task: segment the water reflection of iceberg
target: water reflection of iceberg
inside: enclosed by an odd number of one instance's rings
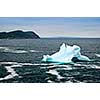
[[[57,52],[51,55],[43,55],[43,57],[42,61],[45,62],[49,62],[62,63],[70,63],[80,61],[90,61],[90,59],[88,57],[81,55],[80,51],[80,47],[76,45],[71,46],[67,45],[64,43],[60,46],[60,50]]]

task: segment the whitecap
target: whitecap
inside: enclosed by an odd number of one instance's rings
[[[50,73],[50,74],[58,76],[57,77],[57,79],[63,79],[65,77],[60,76],[58,72],[55,70],[50,70],[47,72],[45,73]]]
[[[94,65],[92,65],[92,68],[99,69],[100,69],[100,66]]]
[[[8,47],[0,47],[0,49],[8,49]]]
[[[82,66],[82,64],[76,63],[75,62],[74,66],[80,66],[78,67]]]
[[[41,52],[39,51],[33,50],[29,50],[29,52],[34,52],[32,53],[37,52]]]
[[[56,83],[50,80],[46,81],[49,83]]]
[[[98,57],[100,57],[100,54],[94,54]]]
[[[12,50],[11,53],[27,53],[29,51],[21,50]]]
[[[85,67],[89,69],[93,68],[96,69],[100,69],[100,66],[93,64],[87,64],[89,65],[85,64],[76,64],[74,65],[80,68],[82,67],[80,66]]]
[[[5,52],[16,53],[28,53],[28,51],[24,50],[19,50],[13,49],[6,47],[0,47],[1,50],[4,50],[1,52]]]
[[[6,71],[11,73],[10,74],[3,78],[0,78],[0,80],[4,80],[13,78],[14,77],[19,75],[15,72],[17,71],[13,71],[15,70],[10,66],[6,66],[4,67],[8,70]]]
[[[11,50],[7,47],[0,47],[0,50],[3,50],[0,52],[7,52]]]
[[[54,74],[52,75],[58,75],[58,72],[55,70],[50,70],[47,72],[46,73]]]
[[[46,66],[47,68],[47,64],[49,66],[50,65],[51,66],[53,64],[40,63],[26,63],[22,62],[24,63],[16,62],[0,62],[0,65],[8,65],[9,64],[13,67],[20,67],[26,65],[33,66],[31,65],[38,66]]]
[[[7,47],[0,47],[1,50],[3,50],[3,52],[9,52],[13,50]]]
[[[47,68],[47,65],[53,65],[51,64],[39,63],[19,63],[19,64],[24,65],[28,65],[32,66],[30,65],[39,66],[46,66]]]
[[[23,66],[25,65],[29,65],[30,66],[35,64],[29,63],[18,63]]]
[[[11,72],[11,74],[14,78],[14,76],[18,76],[18,75],[11,66],[6,66],[5,68],[9,71],[7,72]]]
[[[53,66],[48,66],[48,68],[56,68],[58,70],[62,70],[60,69],[67,70],[72,70],[74,68],[70,65],[51,65]]]
[[[27,53],[27,51],[23,50],[17,50],[9,49],[5,49],[4,52],[17,53]]]
[[[16,62],[0,62],[0,64],[6,64],[4,65],[9,64],[19,64]]]
[[[36,64],[34,62],[34,65],[43,65],[44,66],[49,65],[49,66],[54,64],[48,64],[44,63]]]
[[[22,67],[22,65],[18,64],[16,65],[11,65],[11,67]]]

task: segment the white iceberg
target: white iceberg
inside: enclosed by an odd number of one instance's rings
[[[67,45],[64,43],[60,46],[60,50],[57,52],[51,55],[43,55],[42,63],[43,62],[47,62],[60,63],[71,63],[79,61],[90,61],[90,59],[86,56],[81,55],[80,51],[80,47],[76,45],[71,46]]]

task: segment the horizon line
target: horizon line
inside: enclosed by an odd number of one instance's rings
[[[80,36],[74,37],[68,37],[70,36],[66,37],[68,36],[64,37],[61,36],[57,37],[49,37],[51,36],[45,37],[41,37],[40,35],[40,38],[98,38],[99,40],[100,37],[78,37]]]

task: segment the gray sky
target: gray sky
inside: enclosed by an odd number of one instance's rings
[[[40,37],[93,37],[100,38],[100,18],[98,17],[0,17],[0,31],[6,31],[19,30],[19,29],[23,30],[27,30],[36,32]]]

